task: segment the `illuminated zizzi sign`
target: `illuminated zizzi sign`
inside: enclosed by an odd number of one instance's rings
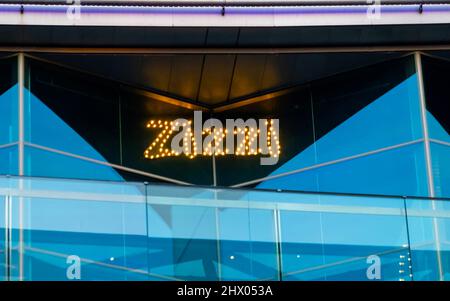
[[[272,165],[277,164],[281,149],[279,139],[279,119],[248,119],[245,121],[242,119],[226,119],[224,128],[223,122],[218,119],[212,118],[208,119],[203,122],[201,111],[194,111],[194,121],[181,118],[172,121],[164,120],[150,120],[147,124],[147,128],[152,129],[157,129],[160,131],[154,140],[147,148],[144,153],[145,158],[152,159],[157,159],[183,155],[191,159],[200,156],[223,156],[227,155],[244,156],[261,156],[260,161],[261,165]]]

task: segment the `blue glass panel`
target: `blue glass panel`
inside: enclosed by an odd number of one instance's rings
[[[317,163],[328,162],[336,159],[350,156],[422,138],[422,130],[420,118],[420,104],[417,83],[417,76],[414,74],[404,81],[380,97],[346,120],[316,142],[317,152]]]
[[[6,223],[5,214],[0,214],[0,262],[3,264],[0,264],[0,281],[6,280],[7,273],[7,269],[6,264],[4,267],[4,263],[6,262],[6,251],[7,253],[6,246],[7,246],[6,241],[6,233],[5,231],[7,226]],[[4,195],[0,195],[0,212],[2,213],[6,212],[6,196]]]
[[[321,204],[314,207],[292,210],[282,210],[280,216],[283,280],[410,280],[410,268],[406,265],[408,249],[405,219],[400,209],[404,206],[401,199],[359,198],[359,205],[346,206],[343,202],[336,199],[327,201],[327,196],[323,196],[327,205]],[[380,278],[372,278],[368,276],[374,263],[379,267]]]
[[[17,145],[12,145],[14,146],[11,146],[0,148],[0,174],[5,175],[17,175],[18,173],[18,149]]]
[[[414,280],[450,280],[450,270],[449,266],[450,254],[450,234],[448,230],[450,226],[450,201],[443,201],[424,199],[407,199],[408,220],[412,257],[412,263],[414,275]]]
[[[268,189],[282,189],[286,190],[309,191],[319,191],[317,170],[312,170],[310,171],[306,171],[285,176],[281,176],[277,178],[270,179],[262,182],[256,186],[257,188]]]
[[[4,92],[0,96],[0,110],[1,114],[0,123],[0,145],[3,144],[14,142],[18,140],[18,89],[17,84],[8,90]]]
[[[277,250],[274,218],[274,210],[268,210],[252,209],[249,203],[249,208],[219,208],[220,246],[222,280],[275,280],[279,279]],[[246,194],[240,191],[225,191],[220,193],[220,199],[231,201],[236,200],[245,201],[251,194]]]
[[[420,119],[420,104],[417,85],[417,76],[414,74],[340,124],[303,151],[275,170],[271,175],[283,173],[315,164],[326,162],[374,150],[422,138],[422,129]]]
[[[219,280],[217,239],[218,235],[216,220],[216,212],[214,206],[202,206],[203,202],[207,205],[213,196],[212,190],[204,189],[198,189],[186,187],[172,187],[169,191],[163,186],[149,186],[147,198],[148,208],[148,218],[149,270],[151,274],[170,280]],[[179,205],[173,205],[174,201]]]
[[[435,197],[450,197],[450,145],[444,145],[436,143],[431,142],[430,145],[431,156],[434,187],[435,189]]]
[[[33,190],[38,196],[31,198],[23,198],[13,197],[13,247],[17,247],[19,237],[18,218],[19,202],[22,202],[23,211],[26,216],[23,226],[24,244],[24,280],[145,280],[150,278],[147,268],[147,251],[145,197],[143,185],[111,183],[99,183],[102,193],[91,189],[93,183],[85,182],[87,187],[83,187],[83,182],[76,183],[80,190],[73,190],[74,186],[63,180],[40,180],[35,186],[29,179],[20,183],[24,187],[34,186]],[[80,261],[80,279],[72,279],[68,274],[72,275],[73,259],[75,255]],[[18,266],[19,255],[14,248],[12,260],[13,266]],[[19,271],[15,268],[12,272],[13,279],[17,279]],[[53,185],[59,188],[50,194],[45,192],[53,189]],[[64,190],[64,184],[69,186]]]
[[[34,176],[68,178],[81,179],[90,179],[113,180],[120,181],[124,179],[111,167],[59,154],[39,149],[33,147],[25,146],[25,175]]]
[[[32,143],[41,145],[59,150],[76,154],[102,161],[106,161],[101,154],[97,151],[82,137],[63,120],[32,93],[29,90],[25,89],[25,105],[26,109],[25,114],[25,140]]]
[[[145,185],[128,183],[35,178],[0,177],[0,188],[12,195],[12,261],[10,272],[13,280],[19,279],[19,208],[23,208],[23,235],[24,239],[23,268],[24,280],[77,280],[70,278],[74,257],[80,260],[80,280],[309,280],[450,280],[449,262],[450,258],[450,201],[440,200],[283,192],[256,190],[236,190],[166,185]],[[0,252],[5,244],[5,231],[0,231]],[[5,212],[5,201],[0,194],[0,212]],[[4,215],[0,215],[0,228],[5,228]]]
[[[427,117],[428,129],[429,137],[433,139],[439,140],[445,142],[450,143],[450,136],[444,128],[431,113],[427,111]]]
[[[315,191],[330,192],[399,195],[422,196],[428,195],[423,143],[415,144],[362,157],[294,174],[263,182],[256,187],[261,188],[267,188],[293,190],[311,190],[313,187]],[[317,179],[316,187],[312,179]]]

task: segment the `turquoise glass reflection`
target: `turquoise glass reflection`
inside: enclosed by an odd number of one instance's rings
[[[18,141],[18,88],[17,84],[16,84],[0,95],[0,110],[1,114],[0,123],[0,145],[6,144]]]
[[[5,216],[13,222],[3,233],[12,233],[11,237],[3,237],[0,247],[11,252],[11,264],[5,267],[10,280],[230,280],[349,280],[367,281],[390,280],[397,281],[449,279],[449,238],[448,234],[450,205],[449,200],[439,200],[351,195],[318,194],[253,190],[209,188],[151,184],[14,177],[0,177],[0,191],[11,200],[12,207]],[[0,209],[5,210],[5,204],[0,197]],[[24,251],[21,255],[18,251],[21,246]],[[21,213],[24,219],[19,223]]]
[[[228,202],[247,203],[247,206],[240,208],[222,208],[218,209],[221,268],[221,280],[279,280],[279,264],[280,259],[277,253],[278,246],[276,242],[277,237],[276,228],[276,221],[275,210],[264,210],[256,208],[252,208],[251,203],[253,198],[263,201],[265,199],[244,191],[224,190],[217,194],[217,199],[222,200],[228,200]]]
[[[417,83],[417,75],[414,74],[359,111],[341,124],[319,139],[315,144],[317,155],[317,163],[322,163],[398,144],[422,138],[422,128],[420,120],[420,104]]]
[[[39,99],[31,92],[25,88],[25,105],[26,109],[25,134],[25,140],[32,143],[75,154],[101,161],[106,162],[102,155],[97,151],[82,137],[63,120]]]
[[[23,267],[23,280],[148,280],[153,278],[148,274],[146,230],[145,189],[142,184],[99,183],[67,181],[61,180],[56,181],[43,179],[33,180],[26,179],[21,181],[12,180],[11,185],[34,191],[42,196],[30,197],[12,197],[13,206],[12,215],[14,220],[12,243],[13,247],[19,246],[19,229],[18,218],[20,201],[27,217],[23,225],[24,246]],[[17,267],[20,263],[20,255],[15,248],[12,255],[12,266]],[[80,275],[67,268],[78,262],[81,266]],[[11,269],[12,279],[20,279],[19,269]],[[52,189],[53,195],[40,194],[39,191]]]
[[[1,214],[0,217],[0,262],[3,264],[0,264],[0,281],[8,280],[7,279],[7,275],[6,256],[7,249],[6,240],[6,236],[7,222],[5,214]],[[6,196],[4,195],[0,195],[0,212],[6,212],[7,207],[7,203]]]
[[[421,199],[408,200],[407,204],[409,229],[412,254],[411,263],[413,267],[414,280],[450,280],[450,270],[449,266],[450,254],[450,237],[449,233],[450,221],[449,215],[450,205],[450,201]]]
[[[218,230],[216,220],[216,209],[207,203],[214,197],[213,191],[208,189],[191,189],[187,187],[176,187],[169,191],[162,186],[147,186],[147,197],[149,264],[149,270],[151,274],[160,275],[166,279],[173,280],[219,280],[218,253]],[[195,202],[198,206],[189,206],[189,202]],[[175,206],[173,202],[180,204]]]
[[[416,143],[414,144],[361,157],[289,175],[264,181],[256,187],[263,188],[328,192],[359,193],[396,195],[427,196],[428,192],[426,175],[424,150],[423,143]]]
[[[316,210],[306,211],[295,211],[281,210],[280,221],[281,225],[283,280],[377,280],[370,272],[369,266],[379,263],[379,267],[382,272],[380,280],[411,280],[409,265],[404,265],[408,256],[408,240],[405,219],[400,209],[403,208],[403,201],[399,199],[387,199],[372,197],[361,199],[357,197],[347,197],[350,202],[343,202],[340,197],[323,195],[316,197]],[[352,206],[351,214],[346,213],[345,206]],[[341,213],[335,212],[338,208],[342,209]]]
[[[16,145],[11,145],[13,146],[1,147],[0,148],[0,174],[5,175],[17,175],[18,173],[18,146]]]
[[[433,175],[434,188],[436,197],[450,197],[450,145],[443,145],[445,144],[430,142],[431,159]]]
[[[444,128],[439,122],[431,113],[427,111],[427,115],[426,113],[427,118],[429,137],[432,139],[438,140],[443,142],[450,143],[450,136]]]
[[[110,166],[99,164],[76,158],[52,152],[29,146],[25,146],[25,175],[62,178],[85,179],[95,179],[119,181],[123,181],[123,177]]]
[[[318,164],[348,157],[422,138],[422,128],[420,120],[420,104],[417,85],[417,75],[414,74],[340,124],[303,151],[270,174],[275,175]]]

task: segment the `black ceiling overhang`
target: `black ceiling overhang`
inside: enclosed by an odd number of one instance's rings
[[[149,48],[161,47],[176,48],[271,48],[273,52],[280,48],[293,47],[334,47],[383,46],[409,46],[411,50],[423,45],[443,45],[450,44],[450,24],[416,24],[412,25],[363,25],[339,26],[263,27],[145,27],[123,26],[51,26],[29,25],[0,25],[0,47],[60,47]]]
[[[0,26],[0,50],[21,51],[57,52],[46,59],[125,83],[144,89],[154,89],[157,94],[165,95],[172,99],[214,108],[264,96],[292,86],[394,57],[393,53],[350,54],[335,56],[332,52],[347,52],[349,48],[355,47],[355,51],[362,52],[358,47],[375,50],[416,50],[426,46],[435,46],[445,48],[450,44],[450,24],[435,24],[431,25],[399,25],[288,27],[136,27],[43,26],[5,25]],[[90,51],[107,52],[111,54],[137,50],[147,53],[163,53],[173,51],[177,54],[184,54],[178,59],[151,56],[136,58],[124,56],[110,57],[106,60],[96,60],[93,65],[93,57],[81,55]],[[232,55],[241,51],[258,51],[263,54],[283,53],[287,49],[293,50],[293,55],[272,58],[266,62],[264,56],[240,55]],[[299,52],[331,52],[323,56],[300,56],[294,55],[298,48]],[[247,84],[244,88],[236,84],[242,79],[262,78],[253,85]],[[57,53],[64,52],[65,48],[80,55],[56,57]],[[160,70],[168,70],[175,67],[177,76],[170,76]],[[221,56],[208,56],[207,54],[218,50]],[[191,51],[204,56],[186,56]],[[136,62],[145,67],[136,69]],[[280,72],[266,72],[266,70],[275,70]]]

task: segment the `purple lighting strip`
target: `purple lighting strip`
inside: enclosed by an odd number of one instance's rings
[[[225,15],[254,15],[277,14],[302,14],[306,15],[321,14],[366,14],[368,9],[372,6],[363,5],[359,6],[338,6],[320,7],[316,6],[292,7],[225,7]],[[122,6],[81,6],[80,12],[86,14],[162,14],[213,15],[222,14],[222,7],[166,7]],[[23,13],[66,13],[69,8],[73,10],[77,6],[71,5],[23,5]],[[388,5],[380,7],[380,14],[419,13],[419,5]],[[423,9],[422,14],[433,13],[450,12],[450,5],[433,5],[423,5]],[[21,13],[21,5],[0,5],[0,13]]]

